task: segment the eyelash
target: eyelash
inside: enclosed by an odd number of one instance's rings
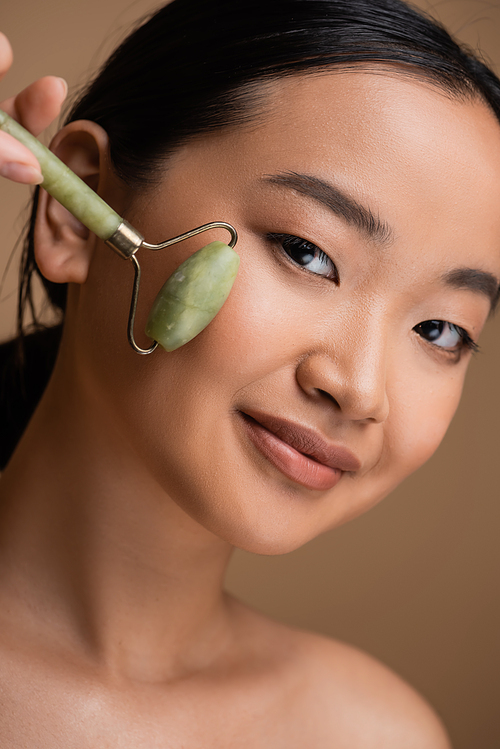
[[[309,273],[332,280],[338,286],[340,281],[337,269],[331,258],[313,243],[294,235],[275,233],[268,233],[267,239],[278,245],[281,251],[292,264]],[[429,344],[445,355],[452,356],[458,361],[465,350],[469,350],[476,354],[481,348],[471,337],[467,331],[459,326],[447,321],[437,320],[427,320],[415,326],[413,330]],[[460,342],[456,348],[446,348],[435,343],[424,336],[424,328],[425,326],[433,325],[440,329],[439,334],[441,335],[445,326],[459,335]],[[308,252],[311,258],[308,262],[316,261],[321,263],[326,261],[331,264],[332,270],[331,275],[317,273],[306,268],[290,255],[291,251],[296,250],[300,251],[302,246],[303,251]]]
[[[464,350],[469,350],[475,353],[480,352],[480,347],[471,337],[467,331],[459,326],[447,321],[437,320],[427,320],[415,326],[413,330],[431,345],[444,353],[455,357],[459,359]],[[423,327],[430,324],[436,326],[447,326],[452,330],[457,332],[460,338],[460,342],[456,348],[446,348],[434,343],[423,335]]]
[[[287,260],[307,272],[330,280],[339,286],[339,277],[337,269],[330,257],[313,243],[300,237],[293,235],[274,233],[268,233],[267,239],[278,245],[282,253],[286,256]],[[331,265],[330,275],[319,273],[314,270],[310,270],[303,265],[292,256],[290,252],[302,250],[312,256],[308,262],[327,263]]]

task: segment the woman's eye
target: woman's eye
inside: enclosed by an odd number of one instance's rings
[[[286,255],[296,264],[310,272],[331,279],[338,285],[339,279],[337,269],[332,260],[324,252],[311,242],[292,235],[276,234],[272,234],[268,237],[278,243]]]
[[[479,350],[479,347],[464,329],[449,322],[438,320],[428,320],[417,325],[414,329],[420,336],[434,345],[452,353],[456,353],[465,348],[475,351]]]

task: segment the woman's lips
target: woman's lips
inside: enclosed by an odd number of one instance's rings
[[[315,431],[278,417],[252,411],[241,412],[248,436],[256,448],[282,473],[295,482],[310,489],[327,490],[336,486],[344,471],[357,471],[361,466],[359,460],[344,447],[333,445]]]

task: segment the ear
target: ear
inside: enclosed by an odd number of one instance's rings
[[[49,280],[58,283],[84,283],[87,277],[93,250],[94,242],[88,229],[57,201],[41,188],[35,227],[35,256],[38,267],[43,276]],[[97,191],[108,169],[108,138],[106,132],[98,125],[90,121],[83,120],[70,123],[56,135],[51,144],[51,149],[74,172],[93,189]]]

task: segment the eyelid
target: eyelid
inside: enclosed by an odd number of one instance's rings
[[[314,276],[332,281],[338,286],[340,282],[337,266],[330,254],[326,252],[314,242],[300,235],[282,232],[268,232],[265,237],[270,241],[279,245],[281,253],[286,257],[288,262],[299,268],[302,271]],[[287,252],[284,246],[284,240],[298,240],[298,242],[303,242],[313,247],[330,262],[334,276],[325,275],[311,270],[294,260]]]
[[[428,345],[441,354],[448,357],[453,357],[455,361],[459,361],[464,351],[470,351],[474,354],[480,351],[480,347],[472,338],[466,329],[459,325],[446,320],[430,319],[422,322],[413,327],[413,331]],[[460,340],[455,348],[446,348],[428,339],[418,331],[418,328],[426,324],[424,323],[442,323],[455,329],[459,333]]]

